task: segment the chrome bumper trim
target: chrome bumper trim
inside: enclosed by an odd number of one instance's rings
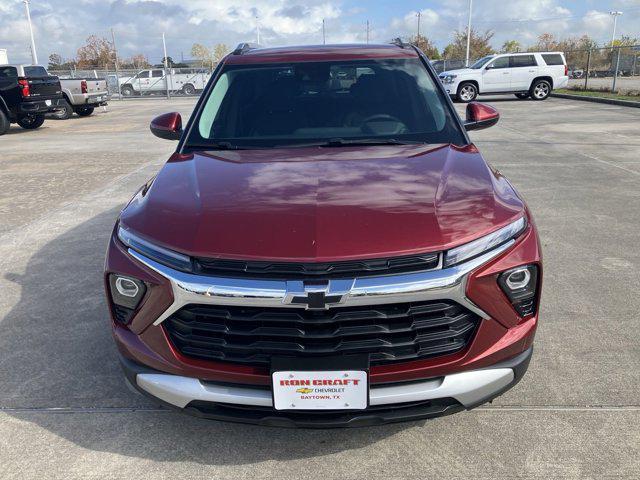
[[[454,398],[466,407],[472,406],[496,394],[513,382],[515,378],[513,368],[495,368],[457,373],[434,379],[413,383],[370,388],[369,400],[370,406],[395,404],[444,398]],[[224,386],[201,382],[197,379],[166,374],[141,373],[135,378],[138,386],[153,396],[177,407],[184,408],[192,401],[197,400],[211,402],[266,407],[273,407],[271,390]]]
[[[468,299],[465,294],[467,277],[471,272],[509,249],[516,242],[512,240],[495,249],[467,262],[448,268],[405,274],[333,280],[329,280],[327,295],[338,295],[342,297],[340,304],[331,308],[438,300],[453,300],[484,318],[490,317]],[[169,280],[173,292],[174,302],[155,320],[154,325],[158,325],[179,309],[189,304],[210,304],[281,308],[304,308],[304,306],[288,303],[292,296],[305,291],[303,281],[246,279],[206,276],[180,272],[152,260],[136,251],[129,249],[129,254],[140,262]]]

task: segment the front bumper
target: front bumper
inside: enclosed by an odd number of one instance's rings
[[[371,386],[369,393],[369,408],[359,411],[278,411],[273,408],[271,389],[206,382],[197,379],[158,372],[121,357],[121,364],[129,383],[144,394],[153,398],[170,407],[177,408],[187,413],[206,418],[264,425],[269,426],[319,428],[364,426],[431,418],[450,414],[475,407],[492,400],[517,384],[527,370],[533,349],[529,349],[513,358],[487,368],[458,373],[408,383]]]

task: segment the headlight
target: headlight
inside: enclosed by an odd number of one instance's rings
[[[162,264],[175,268],[179,270],[188,272],[192,271],[192,263],[190,257],[156,245],[142,238],[120,225],[119,225],[117,234],[120,241],[132,249]]]
[[[454,82],[457,77],[457,75],[445,75],[441,77],[443,83],[448,83],[446,84],[454,83]]]
[[[526,219],[523,217],[516,221],[492,233],[481,238],[450,250],[446,252],[444,262],[444,268],[449,267],[471,259],[499,246],[516,237],[522,233],[526,227]]]

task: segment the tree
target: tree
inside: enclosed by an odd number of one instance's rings
[[[53,71],[58,70],[65,70],[74,69],[76,66],[76,62],[72,60],[65,60],[60,54],[54,53],[49,56],[48,63],[48,69]]]
[[[508,40],[503,43],[503,44],[501,48],[501,53],[516,53],[521,51],[522,47],[520,43],[516,40]]]
[[[210,50],[205,46],[198,43],[194,43],[191,49],[191,53],[192,57],[201,61],[202,66],[208,65],[212,67],[212,56]]]
[[[86,45],[79,48],[77,52],[77,63],[79,68],[106,67],[111,64],[114,64],[115,58],[115,51],[111,42],[106,39],[92,35],[86,39]]]
[[[50,55],[49,54],[48,65],[48,69],[52,70],[56,70],[61,68],[60,67],[63,63],[63,59],[61,55],[54,53]]]
[[[440,52],[437,47],[433,44],[431,40],[427,38],[422,35],[415,35],[409,39],[409,43],[411,43],[417,47],[424,52],[427,57],[431,60],[437,60],[441,58]]]
[[[220,43],[222,44],[219,44],[215,45],[213,52],[213,59],[215,62],[219,62],[226,56],[229,51],[228,45]]]
[[[169,68],[173,68],[176,65],[174,61],[171,56],[167,56],[166,58],[164,57],[162,58],[161,63],[164,66],[166,59],[166,63]]]
[[[554,51],[558,50],[558,42],[553,34],[549,33],[542,33],[538,38],[537,43],[528,49],[528,51]]]
[[[495,52],[490,44],[494,35],[494,31],[488,30],[483,33],[479,33],[472,28],[470,42],[470,60],[480,58]],[[445,47],[443,54],[443,58],[461,60],[466,59],[467,33],[467,29],[454,32],[454,41]]]

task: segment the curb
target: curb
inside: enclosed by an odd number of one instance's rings
[[[605,98],[599,97],[591,97],[587,96],[566,94],[558,93],[552,93],[551,96],[559,98],[582,101],[605,104],[621,106],[629,107],[640,108],[640,102],[622,100]]]

